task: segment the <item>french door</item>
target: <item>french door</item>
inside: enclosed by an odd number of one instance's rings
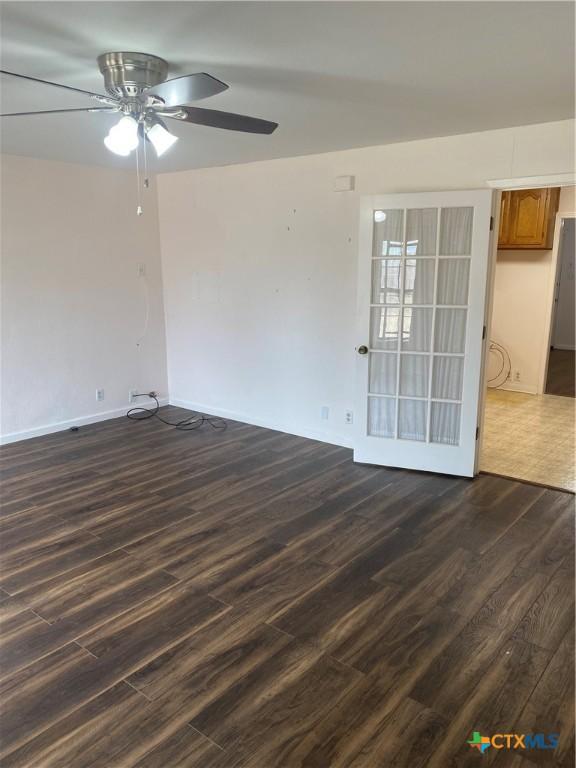
[[[483,351],[483,331],[490,244],[491,190],[466,191],[387,195],[362,198],[359,263],[356,414],[354,461],[469,476],[474,475]]]

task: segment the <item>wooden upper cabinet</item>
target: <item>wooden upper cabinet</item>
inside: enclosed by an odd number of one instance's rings
[[[555,216],[558,209],[560,188],[541,188],[506,191],[502,194],[498,248],[503,249],[551,249],[553,243]]]

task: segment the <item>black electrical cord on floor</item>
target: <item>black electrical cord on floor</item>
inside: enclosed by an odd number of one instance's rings
[[[138,406],[130,409],[126,415],[128,419],[136,421],[141,421],[154,418],[169,426],[181,431],[192,431],[200,428],[206,423],[216,430],[223,430],[227,428],[227,424],[225,420],[218,417],[206,416],[199,414],[195,414],[178,422],[172,422],[165,419],[159,415],[160,406],[157,397],[150,393],[134,394],[133,397],[149,397],[155,400],[155,407],[151,409]]]

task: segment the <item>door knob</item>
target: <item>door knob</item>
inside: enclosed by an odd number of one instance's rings
[[[364,345],[362,345],[357,348],[357,352],[362,355],[364,355],[368,353],[368,347]]]

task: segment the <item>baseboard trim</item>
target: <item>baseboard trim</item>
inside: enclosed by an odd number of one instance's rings
[[[490,388],[493,389],[498,389],[506,391],[516,392],[521,393],[534,395],[539,394],[537,387],[519,385],[517,386],[510,384],[505,383],[500,386],[496,388]]]
[[[295,428],[288,423],[267,421],[251,414],[224,409],[193,401],[166,397],[159,400],[160,406],[171,405],[191,410],[215,415],[223,418],[315,440],[326,443],[352,449],[353,445],[352,439],[333,435],[320,430]],[[90,414],[67,420],[44,425],[26,430],[0,435],[0,445],[5,445],[70,429],[117,418],[123,417],[132,405],[94,414]]]
[[[125,416],[130,407],[135,407],[135,403],[123,407],[99,413],[81,416],[76,418],[17,432],[9,433],[0,436],[0,445],[8,444],[63,431],[75,427],[79,427],[108,420]],[[158,400],[161,406],[168,404],[168,397]]]
[[[551,349],[555,349],[565,351],[575,351],[575,347],[570,345],[556,344],[555,343]]]
[[[238,421],[252,425],[311,439],[330,444],[352,449],[353,445],[352,437],[349,439],[335,436],[324,432],[320,430],[295,428],[289,424],[278,422],[271,422],[247,413],[237,412],[200,403],[171,397],[168,404],[178,407],[220,417],[234,421]]]

